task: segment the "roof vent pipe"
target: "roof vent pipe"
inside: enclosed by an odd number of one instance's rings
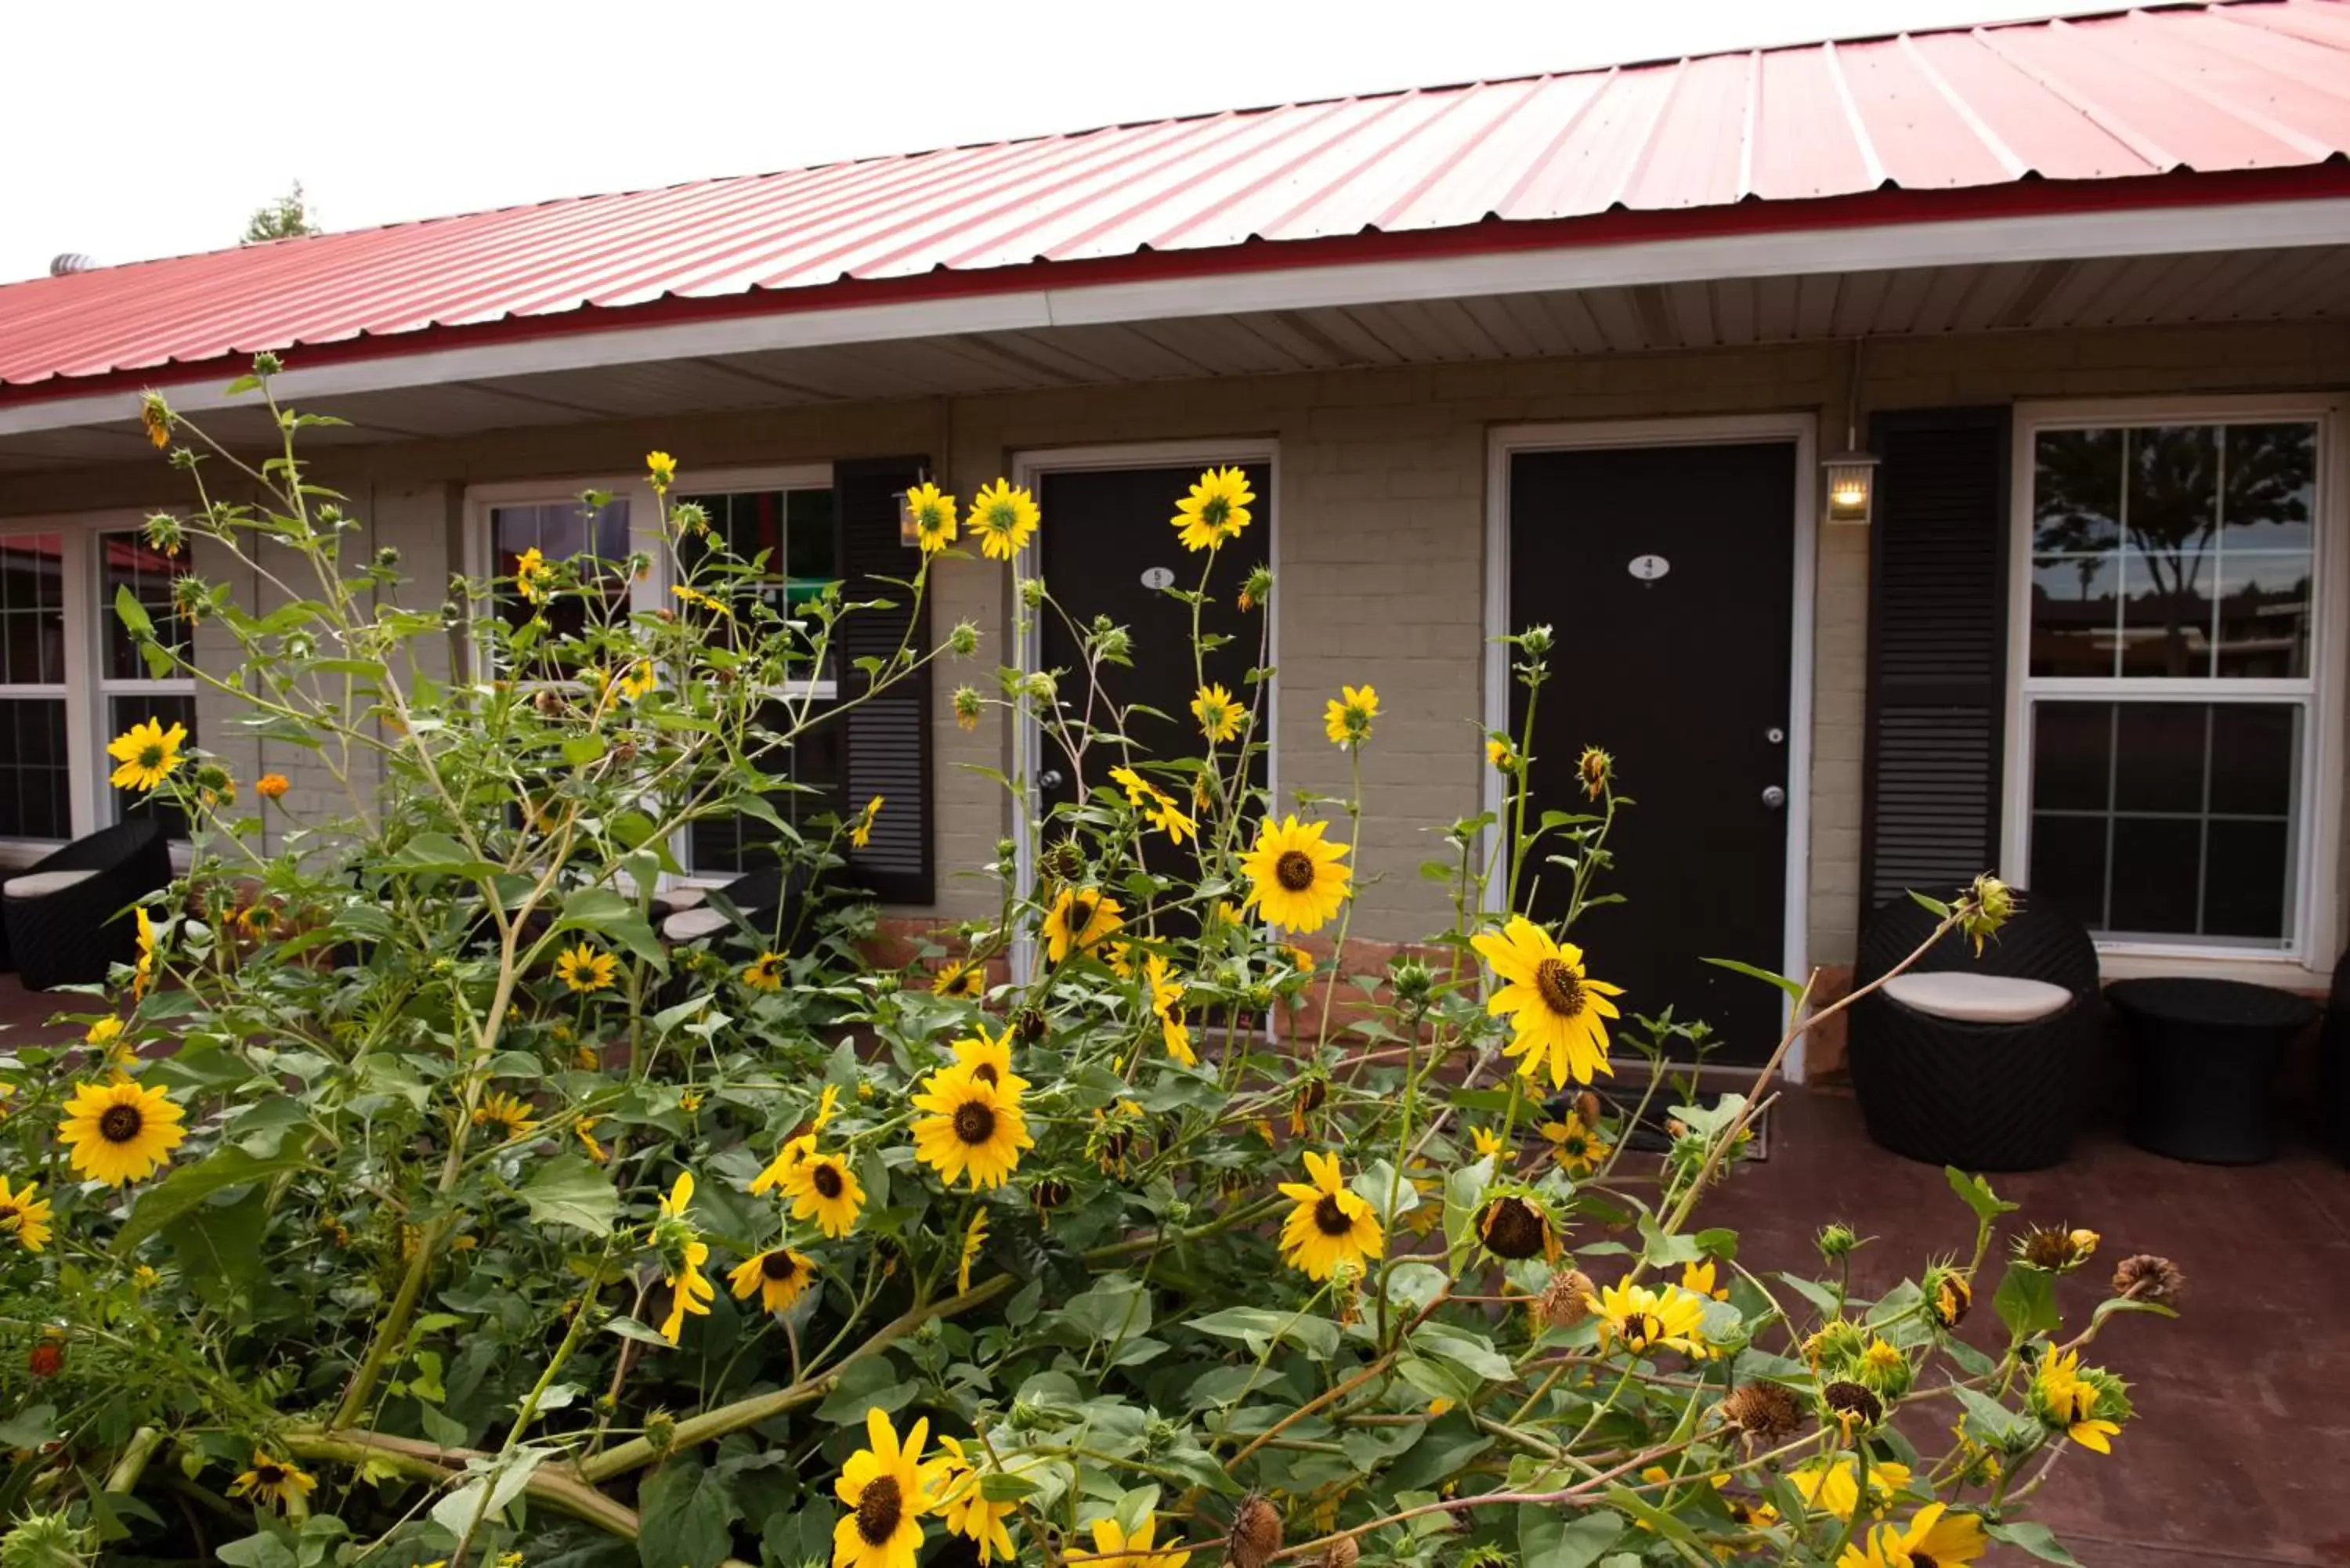
[[[49,265],[49,275],[59,276],[93,270],[97,265],[89,254],[67,251],[55,256]]]

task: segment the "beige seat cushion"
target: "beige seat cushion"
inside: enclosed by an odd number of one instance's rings
[[[2074,999],[2069,990],[2045,981],[1961,971],[1912,971],[1890,978],[1882,988],[1886,995],[1918,1012],[1962,1022],[2015,1024],[2047,1017],[2064,1009]]]
[[[0,887],[0,896],[22,899],[36,899],[65,890],[98,875],[94,868],[57,870],[29,874],[11,878]]]
[[[714,909],[694,907],[673,915],[662,923],[661,935],[670,942],[683,943],[709,937],[730,929],[733,922]]]
[[[709,890],[702,887],[687,885],[663,890],[658,895],[674,912],[702,906]]]

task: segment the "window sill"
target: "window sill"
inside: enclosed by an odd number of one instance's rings
[[[2299,992],[2324,993],[2331,988],[2331,971],[2313,970],[2303,961],[2293,957],[2184,952],[2168,953],[2099,948],[2100,976],[2106,981],[2147,978],[2189,978],[2235,981]]]

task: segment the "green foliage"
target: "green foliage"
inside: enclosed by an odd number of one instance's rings
[[[1164,758],[1133,749],[1103,670],[1181,657],[1207,686],[1216,638],[1151,649],[1110,623],[1076,626],[1081,665],[956,691],[952,711],[1032,719],[1086,796],[1036,815],[1021,782],[1000,776],[1025,840],[998,848],[995,910],[879,963],[871,907],[843,888],[847,847],[889,804],[811,798],[790,765],[815,730],[978,639],[971,628],[843,670],[841,628],[881,608],[838,583],[781,604],[648,457],[663,504],[619,561],[520,559],[433,602],[304,471],[264,364],[252,378],[286,442],[267,463],[244,462],[151,398],[199,504],[149,531],[286,586],[265,610],[184,578],[174,601],[217,619],[241,653],[234,669],[186,670],[135,599],[116,607],[141,654],[243,701],[244,728],[306,757],[299,790],[187,753],[158,788],[192,821],[193,867],[149,912],[149,950],[78,1012],[92,1040],[4,1056],[0,1360],[16,1388],[7,1497],[53,1511],[8,1535],[0,1563],[68,1563],[85,1532],[148,1560],[185,1560],[182,1504],[251,1526],[216,1556],[252,1568],[450,1563],[791,1565],[825,1558],[876,1427],[962,1454],[922,1531],[976,1534],[993,1511],[1024,1561],[1155,1531],[1149,1568],[1212,1550],[1254,1492],[1305,1561],[1345,1568],[1346,1550],[1413,1568],[1583,1568],[1739,1556],[1822,1565],[1852,1538],[1823,1479],[1862,1465],[1890,1522],[1939,1499],[2052,1562],[2062,1548],[2019,1520],[2021,1465],[2091,1415],[2128,1418],[2120,1381],[2066,1361],[2127,1298],[2060,1345],[2054,1272],[2014,1264],[1996,1294],[2004,1342],[1960,1337],[2002,1204],[1979,1179],[1950,1175],[1980,1224],[1977,1250],[1866,1299],[1849,1289],[1850,1232],[1827,1250],[1830,1278],[1749,1272],[1734,1234],[1697,1216],[1742,1160],[1762,1091],[1703,1099],[1662,1058],[1707,1053],[1712,1034],[1667,1009],[1613,1023],[1613,1080],[1488,1011],[1501,963],[1559,950],[1478,912],[1560,897],[1548,943],[1609,893],[1616,762],[1595,749],[1574,760],[1576,812],[1533,805],[1532,725],[1492,752],[1511,783],[1507,810],[1447,828],[1440,873],[1460,918],[1419,950],[1347,974],[1360,791],[1275,810],[1261,788],[1268,649],[1232,649],[1237,729]],[[671,946],[654,906],[695,823],[749,821],[809,895]],[[185,1116],[157,1171],[120,1187],[77,1179],[56,1133],[75,1087],[109,1083],[109,1049],[130,1085]],[[1206,475],[1188,505],[1224,549],[1252,543],[1232,475]],[[1334,701],[1330,732],[1349,761],[1381,740],[1375,693]],[[1000,560],[1021,499],[995,495],[967,526]],[[1549,632],[1508,639],[1531,702],[1548,679]],[[677,587],[661,610],[631,609],[625,585],[644,571]],[[34,1250],[23,1180],[37,1180],[56,1236]],[[1028,582],[1012,631],[1063,610]],[[1963,1415],[1963,1436],[1939,1458],[1910,1445]],[[949,540],[891,597],[919,603]],[[1211,587],[1173,590],[1196,618]]]
[[[244,244],[315,234],[321,231],[309,213],[301,183],[296,180],[286,192],[252,212],[241,238]]]

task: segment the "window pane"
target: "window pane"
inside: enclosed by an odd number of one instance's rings
[[[830,489],[796,489],[697,495],[680,498],[703,508],[710,519],[711,532],[744,565],[763,557],[765,577],[785,584],[785,601],[795,607],[820,594],[837,576],[833,496]],[[688,538],[682,551],[690,569],[707,556],[708,547],[700,538]],[[775,608],[788,612],[785,604],[770,599]]]
[[[2125,556],[2125,597],[2120,673],[2129,678],[2207,678],[2211,674],[2210,589],[2216,572],[2216,557],[2199,548],[2148,553],[2132,550]]]
[[[62,699],[19,699],[0,701],[0,838],[70,839],[70,769],[66,730],[66,704]]]
[[[2200,940],[2274,949],[2290,941],[2303,711],[2300,703],[2095,702],[2043,701],[2033,710],[2031,891],[2110,940]]]
[[[2095,553],[2112,549],[2120,539],[2120,507],[2123,492],[2123,434],[2118,429],[2040,431],[2034,448],[2034,552]]]
[[[808,789],[776,792],[766,798],[777,815],[797,826],[816,814],[839,811],[837,793],[843,775],[842,725],[833,722],[803,735],[793,751],[763,760],[768,775],[792,779]],[[774,863],[775,828],[757,818],[745,815],[699,820],[689,828],[688,868],[695,876],[729,876]],[[772,705],[762,716],[762,723],[777,728],[788,722],[779,707]]]
[[[535,546],[548,563],[585,556],[608,564],[604,595],[608,614],[625,604],[629,580],[620,566],[630,552],[629,501],[619,497],[592,510],[577,502],[495,506],[491,509],[493,575],[510,580],[523,554]],[[588,625],[588,600],[574,595],[536,607],[559,636],[577,636]],[[513,626],[528,621],[534,609],[506,583],[501,584],[497,596],[501,615]]]
[[[2220,560],[2217,654],[2218,674],[2230,679],[2303,679],[2308,675],[2313,579],[2310,556],[2305,552],[2251,552],[2227,549]]]
[[[98,535],[102,575],[98,607],[106,645],[106,678],[119,680],[148,680],[150,671],[115,608],[119,590],[127,587],[148,614],[159,642],[184,657],[192,650],[191,628],[174,611],[172,586],[179,569],[172,558],[149,545],[141,533],[125,531]]]
[[[2110,677],[2116,673],[2119,607],[2116,600],[2118,571],[2116,555],[2041,556],[2033,563],[2029,673],[2034,676],[2074,677]]]
[[[2310,424],[2230,426],[2225,432],[2226,477],[2223,522],[2223,544],[2230,553],[2240,548],[2310,548],[2312,539],[2316,459],[2316,426]]]
[[[187,728],[186,746],[197,742],[195,701],[192,695],[130,694],[109,698],[109,726],[104,741],[125,732],[130,726],[152,719],[168,731],[175,722]],[[163,825],[168,837],[185,840],[190,831],[184,812],[158,796],[109,789],[121,819],[153,814]],[[103,775],[112,771],[116,762],[101,753],[98,764]],[[241,788],[250,789],[251,781],[239,781]]]
[[[790,599],[793,607],[817,595],[838,576],[833,492],[826,489],[796,491],[790,494],[787,567],[791,584]]]
[[[62,684],[65,680],[62,576],[63,540],[57,535],[0,535],[0,684]]]
[[[2125,520],[2131,547],[2152,556],[2199,555],[2208,546],[2217,528],[2219,489],[2219,443],[2217,428],[2210,426],[2152,426],[2128,431],[2129,481]]]

